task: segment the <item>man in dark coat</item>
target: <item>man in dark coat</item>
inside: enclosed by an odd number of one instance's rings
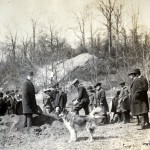
[[[125,86],[125,82],[123,81],[121,82],[120,83],[121,89],[119,97],[118,110],[123,113],[123,122],[126,123],[130,122],[130,105],[129,92],[128,88]]]
[[[4,93],[0,92],[0,116],[4,116],[6,109],[5,104],[3,98],[3,94]]]
[[[98,83],[94,86],[96,89],[96,106],[100,106],[103,110],[104,113],[107,113],[109,111],[107,102],[106,97],[105,91],[102,89],[101,84],[102,83]]]
[[[11,107],[11,101],[10,103],[11,100],[10,91],[6,91],[5,95],[3,101],[4,99],[5,107],[6,111],[5,114],[12,114]]]
[[[80,84],[78,79],[75,79],[72,84],[77,88],[78,92],[78,97],[74,104],[75,106],[74,110],[77,115],[78,115],[80,110],[83,108],[85,112],[85,115],[88,115],[89,113],[89,106],[88,108],[89,104],[89,97],[87,93],[86,88],[82,85]]]
[[[44,109],[45,114],[46,113],[50,113],[53,109],[51,101],[52,102],[53,101],[52,92],[50,88],[44,90],[45,95],[43,99]]]
[[[101,84],[102,83],[98,83],[94,86],[96,89],[96,98],[95,96],[96,100],[96,107],[101,107],[103,111],[104,115],[106,119],[106,123],[108,123],[107,112],[109,111],[108,104],[106,99],[106,95],[104,89],[102,89]]]
[[[117,112],[119,97],[120,93],[120,90],[118,90],[112,100],[112,103],[111,112],[113,112],[113,116],[111,122],[115,122],[114,117],[115,119],[115,117],[117,114],[118,122],[121,122],[121,112],[119,112],[121,111]]]
[[[141,116],[142,121],[141,125],[141,129],[143,129],[147,127],[148,124],[149,126],[148,117],[148,112],[149,110],[147,104],[147,98],[146,100],[147,95],[144,91],[143,89],[143,85],[142,80],[138,77],[138,73],[139,73],[138,69],[136,69],[132,70],[129,74],[129,76],[132,80],[133,78],[133,81],[131,85],[131,112],[133,116]]]
[[[67,95],[63,90],[62,88],[59,88],[59,92],[56,96],[56,98],[55,102],[56,100],[55,105],[56,109],[58,107],[59,108],[59,112],[57,113],[61,113],[66,106],[67,100]]]
[[[93,110],[96,104],[95,95],[95,91],[92,86],[89,86],[88,88],[87,86],[87,90],[89,97],[90,102],[89,105],[90,112]]]
[[[34,86],[32,82],[34,74],[32,73],[34,72],[30,72],[28,75],[26,80],[23,85],[22,95],[22,99],[23,113],[25,117],[24,123],[24,127],[28,127],[32,126],[32,114],[36,114],[37,112],[37,106],[35,96],[35,90]]]

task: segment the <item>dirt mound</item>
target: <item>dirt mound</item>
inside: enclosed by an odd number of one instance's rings
[[[3,148],[7,148],[5,149],[12,147],[12,150],[15,145],[21,146],[24,145],[26,142],[26,144],[31,142],[37,141],[40,139],[47,138],[58,139],[59,136],[67,133],[67,131],[62,122],[62,120],[58,119],[54,114],[46,115],[43,114],[39,115],[33,115],[33,126],[30,128],[23,128],[23,123],[24,117],[23,115],[17,116],[19,115],[8,115],[0,117],[0,149]]]

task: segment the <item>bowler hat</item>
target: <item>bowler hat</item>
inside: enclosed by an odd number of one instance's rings
[[[136,68],[138,69],[134,69],[130,71],[128,75],[135,74],[141,74],[141,73],[140,69]]]
[[[75,83],[79,83],[79,80],[77,78],[73,80],[72,85],[77,84]]]
[[[101,83],[100,82],[98,83],[93,87],[96,88],[97,86],[101,86]]]
[[[30,71],[28,75],[30,76],[34,76],[34,75],[33,71]]]

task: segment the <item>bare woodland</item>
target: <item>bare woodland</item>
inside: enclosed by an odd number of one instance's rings
[[[7,33],[5,36],[5,41],[1,41],[1,45],[0,52],[1,50],[0,71],[0,84],[5,88],[10,88],[10,85],[19,88],[23,77],[25,76],[28,70],[32,70],[36,71],[36,67],[43,67],[46,65],[51,65],[51,71],[54,72],[55,82],[59,82],[57,79],[57,73],[56,66],[66,60],[83,53],[89,53],[93,56],[92,63],[90,61],[87,67],[91,68],[87,78],[94,83],[98,81],[100,75],[107,77],[108,80],[111,86],[114,86],[109,77],[112,74],[121,74],[122,71],[124,76],[122,79],[127,80],[125,76],[132,67],[140,67],[144,75],[150,80],[149,72],[150,64],[150,36],[149,31],[142,30],[138,20],[140,12],[138,7],[134,8],[134,5],[131,5],[134,9],[131,9],[130,14],[128,17],[130,25],[124,23],[125,15],[127,13],[125,9],[125,4],[123,1],[111,0],[96,0],[86,6],[82,12],[73,12],[70,16],[74,21],[75,26],[68,28],[77,39],[76,48],[73,48],[65,38],[61,36],[61,32],[53,18],[47,18],[47,24],[41,25],[35,18],[29,17],[30,27],[32,30],[32,35],[28,34],[19,34],[20,30],[15,30],[8,28]],[[66,74],[64,70],[64,78],[61,82],[65,80],[70,80],[73,73]],[[47,75],[44,86],[48,86],[47,80],[51,80]],[[95,27],[95,21],[98,21],[100,27]],[[81,74],[79,78],[84,79]],[[65,65],[62,69],[66,70]],[[47,72],[49,67],[44,70]]]

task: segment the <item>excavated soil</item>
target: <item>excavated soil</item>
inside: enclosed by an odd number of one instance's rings
[[[94,141],[90,143],[88,141],[88,135],[85,130],[78,133],[78,141],[74,143],[68,143],[69,137],[69,133],[62,121],[55,116],[55,114],[50,114],[50,116],[42,115],[34,115],[34,125],[31,129],[26,128],[22,128],[23,120],[23,116],[12,115],[8,116],[8,115],[0,118],[0,150],[101,150],[99,149],[106,150],[127,150],[125,149],[134,150],[150,150],[150,129],[142,130],[137,130],[140,128],[136,124],[134,119],[132,123],[126,124],[118,123],[120,124],[110,124],[97,127],[94,134]]]

